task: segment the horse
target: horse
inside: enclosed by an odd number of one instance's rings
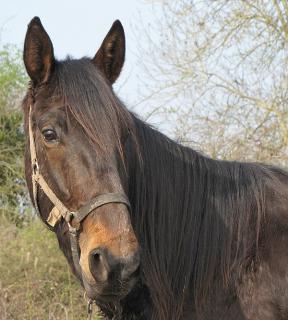
[[[25,161],[25,175],[32,202],[42,221],[56,234],[60,248],[91,301],[95,301],[105,319],[210,320],[273,320],[288,319],[288,173],[283,169],[266,164],[216,160],[170,139],[129,111],[115,94],[112,87],[121,72],[125,57],[125,34],[120,21],[116,20],[93,58],[56,60],[52,43],[39,18],[35,17],[31,20],[26,33],[23,58],[26,69],[31,81],[23,102],[24,124],[26,138]]]

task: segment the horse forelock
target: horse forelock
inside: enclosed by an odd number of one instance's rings
[[[60,95],[64,97],[65,103],[77,121],[82,127],[92,143],[99,147],[102,152],[106,152],[110,144],[114,144],[122,156],[123,154],[122,138],[128,130],[133,132],[133,123],[129,112],[123,107],[121,102],[114,93],[110,85],[101,74],[100,72],[96,72],[96,68],[89,59],[84,58],[80,60],[68,60],[58,63],[55,70],[56,82],[60,92]]]

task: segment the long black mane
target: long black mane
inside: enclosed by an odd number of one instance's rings
[[[143,251],[144,278],[151,292],[158,319],[177,319],[183,313],[182,309],[186,298],[192,295],[195,300],[190,302],[200,309],[214,286],[230,286],[232,276],[237,276],[245,269],[253,266],[257,261],[257,251],[262,223],[264,218],[266,189],[276,183],[267,167],[253,164],[212,160],[189,148],[181,146],[135,118],[137,137],[141,147],[140,151],[143,158],[143,165],[138,165],[136,158],[128,163],[133,167],[129,169],[130,195],[133,206],[134,229],[139,236]]]
[[[94,67],[88,59],[78,61],[68,60],[57,65],[51,82],[55,82],[75,118],[83,128],[92,142],[104,149],[106,144],[115,141],[120,155],[124,158],[126,165],[125,179],[128,184],[129,198],[132,205],[131,219],[142,250],[141,264],[142,282],[148,289],[152,304],[153,319],[178,319],[188,299],[193,309],[201,308],[216,287],[230,288],[235,285],[242,273],[257,267],[259,246],[261,246],[263,226],[267,211],[267,197],[273,194],[273,190],[281,189],[281,176],[286,176],[286,173],[264,165],[213,160],[191,149],[174,142],[145,123],[128,111],[110,89],[110,85],[98,74],[94,71]]]

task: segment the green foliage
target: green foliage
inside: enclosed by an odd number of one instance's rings
[[[19,224],[21,219],[15,209],[19,204],[19,200],[24,198],[26,191],[23,176],[23,167],[24,137],[22,127],[22,114],[20,108],[21,101],[27,81],[22,62],[20,51],[12,46],[5,46],[0,51],[0,208],[0,214],[6,213]]]
[[[83,289],[70,273],[70,269],[62,253],[59,249],[54,235],[46,230],[38,221],[32,221],[31,208],[25,205],[27,190],[24,182],[23,169],[24,139],[22,114],[20,106],[27,82],[27,78],[24,71],[20,51],[11,46],[4,46],[0,51],[0,240],[0,320],[53,319],[79,320],[87,317],[85,301],[83,297]],[[20,211],[28,211],[27,215],[20,215]],[[93,320],[98,319],[95,314]]]
[[[7,206],[17,206],[17,195],[23,195],[23,173],[22,175],[23,167],[22,155],[23,153],[24,137],[20,130],[20,127],[22,120],[20,112],[4,112],[0,114],[0,147],[1,151],[0,156],[0,162],[1,166],[0,173],[0,182],[1,202]]]
[[[7,107],[15,106],[19,100],[19,98],[23,92],[25,87],[27,83],[27,77],[23,65],[22,60],[22,56],[21,51],[14,46],[6,45],[0,51],[0,109],[7,109]]]
[[[0,247],[0,315],[1,320],[60,319],[75,320],[86,319],[87,315],[85,300],[83,296],[84,291],[71,273],[68,265],[63,255],[60,251],[54,234],[45,230],[42,224],[33,222],[24,228],[18,228],[8,220],[6,220],[2,217],[0,221],[0,236],[1,240]],[[94,320],[99,319],[94,311]]]

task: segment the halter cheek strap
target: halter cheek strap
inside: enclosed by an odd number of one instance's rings
[[[32,173],[33,197],[34,205],[37,214],[43,222],[38,205],[38,184],[45,194],[53,204],[54,206],[44,224],[51,230],[62,217],[67,223],[68,223],[72,256],[75,268],[78,274],[81,275],[81,268],[79,262],[78,233],[82,221],[94,210],[109,203],[121,203],[126,205],[129,210],[130,208],[130,204],[126,195],[121,193],[109,193],[98,195],[76,211],[70,211],[55,194],[49,186],[40,172],[39,163],[38,165],[35,143],[32,126],[32,109],[30,105],[29,116],[29,131],[30,149]],[[73,227],[71,224],[73,219]]]

